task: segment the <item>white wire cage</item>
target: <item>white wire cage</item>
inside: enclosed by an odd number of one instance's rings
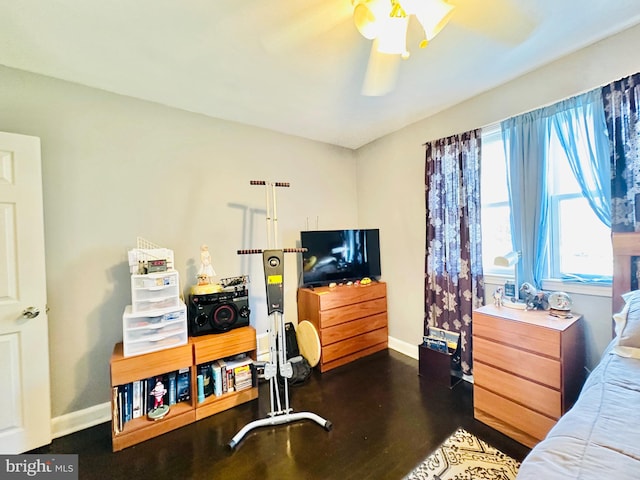
[[[146,272],[146,266],[150,261],[165,260],[167,270],[174,270],[174,255],[173,250],[163,247],[141,237],[137,237],[136,248],[128,251],[128,261],[131,274],[140,274]]]

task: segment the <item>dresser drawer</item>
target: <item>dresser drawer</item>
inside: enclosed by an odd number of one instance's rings
[[[561,389],[561,366],[559,361],[555,359],[540,356],[527,351],[501,344],[495,343],[486,339],[474,336],[473,345],[474,359],[478,361],[512,373],[514,374],[557,389]]]
[[[321,344],[323,346],[368,332],[382,328],[387,326],[387,314],[385,312],[379,314],[357,319],[349,322],[343,323],[327,328],[322,329],[319,333]]]
[[[477,385],[474,385],[474,413],[475,417],[501,431],[516,429],[538,440],[543,439],[551,428],[555,425],[556,421],[548,417],[491,392]],[[487,418],[486,414],[490,415],[493,419]]]
[[[375,345],[388,342],[388,330],[386,327],[380,329],[362,334],[342,341],[336,342],[322,348],[322,362],[327,363]]]
[[[492,367],[476,360],[474,364],[473,376],[475,385],[499,394],[504,397],[550,417],[557,419],[561,416],[562,411],[560,391],[541,385]]]
[[[372,283],[367,285],[347,285],[331,288],[318,289],[319,310],[323,311],[335,308],[342,308],[350,304],[355,304],[379,298],[383,298],[386,303],[386,283]]]
[[[526,346],[526,348],[540,354],[550,356],[556,358],[560,358],[560,335],[559,331],[524,322],[516,321],[505,321],[505,319],[483,314],[475,313],[473,319],[473,334],[479,336],[490,339],[497,342]],[[532,316],[539,316],[538,312],[527,312]]]
[[[386,312],[387,308],[386,302],[386,298],[380,298],[360,303],[350,304],[343,307],[319,312],[319,328],[323,329],[351,321],[356,319]]]

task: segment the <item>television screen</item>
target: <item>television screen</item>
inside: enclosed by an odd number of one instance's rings
[[[301,247],[308,249],[303,254],[303,274],[302,283],[307,286],[315,286],[324,285],[334,282],[352,281],[366,277],[377,279],[381,274],[379,234],[379,229],[347,229],[343,230],[317,231],[301,231]]]

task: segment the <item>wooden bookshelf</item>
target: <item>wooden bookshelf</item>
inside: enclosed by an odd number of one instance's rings
[[[234,329],[222,334],[215,334],[191,338],[190,342],[193,348],[194,367],[192,371],[192,385],[196,386],[197,365],[246,352],[255,361],[257,346],[255,328],[248,326]],[[258,387],[252,388],[235,392],[226,393],[220,396],[209,396],[201,403],[197,403],[197,388],[193,389],[196,401],[195,415],[197,420],[201,419],[258,398]]]
[[[120,432],[117,428],[117,418],[112,415],[112,448],[115,452],[189,424],[198,420],[257,398],[259,389],[255,387],[237,392],[231,392],[218,396],[210,396],[201,403],[197,403],[197,365],[246,352],[255,361],[257,348],[255,328],[246,326],[223,333],[190,338],[188,344],[137,356],[124,357],[122,342],[115,345],[110,364],[111,388],[181,369],[189,368],[191,381],[190,400],[171,405],[170,411],[163,419],[155,421],[148,419],[146,415],[126,422]],[[112,397],[112,412],[117,409],[115,401]]]
[[[171,348],[146,354],[129,357],[123,357],[123,344],[119,343],[115,345],[111,360],[111,386],[114,387],[184,368],[192,368],[193,360],[192,348],[190,344]],[[192,391],[191,400],[172,405],[168,415],[160,421],[149,420],[146,415],[129,421],[124,424],[122,431],[117,431],[117,417],[112,416],[112,448],[115,452],[162,434],[191,423],[195,420],[195,405]],[[118,407],[113,403],[117,400],[112,398],[112,412]]]

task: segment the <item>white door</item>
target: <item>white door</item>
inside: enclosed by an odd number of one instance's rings
[[[38,138],[0,132],[0,386],[0,454],[13,454],[25,452],[51,442],[50,382],[49,377],[48,321],[46,308],[46,291],[40,142]]]

